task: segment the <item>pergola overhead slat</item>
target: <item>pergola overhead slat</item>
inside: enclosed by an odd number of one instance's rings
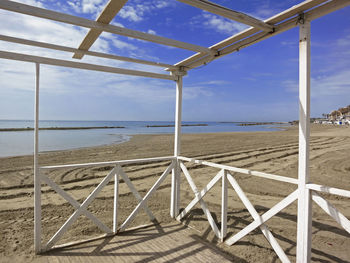
[[[307,10],[311,10],[305,13],[309,17],[307,18],[312,20],[334,11],[342,8],[350,4],[350,1],[346,0],[334,0],[330,1],[324,0],[309,0],[303,2],[288,9],[266,20],[267,23],[276,24],[274,32],[266,34],[265,32],[259,33],[259,30],[255,28],[249,28],[208,48],[220,51],[220,57],[228,54],[255,43],[262,41],[262,40],[285,31],[291,28],[296,27],[298,18],[295,16]],[[211,55],[197,53],[175,64],[175,66],[182,66],[188,69],[194,68],[204,64],[218,57],[210,56]],[[321,14],[317,14],[317,10],[323,10]],[[326,4],[321,5],[322,3]]]
[[[79,52],[90,56],[98,57],[117,60],[123,61],[154,66],[161,67],[167,67],[172,69],[176,69],[178,68],[174,66],[169,64],[149,61],[145,60],[126,57],[109,54],[99,52],[91,51],[82,51],[75,48],[58,45],[30,40],[13,37],[2,35],[0,33],[0,40],[15,43],[50,49],[55,50],[70,52],[78,54]]]
[[[128,0],[110,0],[105,7],[99,16],[96,21],[100,23],[107,24],[109,24],[113,19],[116,15],[122,8]],[[94,29],[90,29],[88,33],[83,40],[78,49],[81,50],[87,51],[94,43],[98,38],[102,32],[102,30]],[[78,52],[73,55],[73,58],[80,59],[84,56],[84,53]]]
[[[49,58],[45,57],[35,56],[12,52],[0,51],[0,58],[21,61],[38,63],[42,64],[58,66],[72,68],[82,69],[96,71],[111,73],[128,75],[146,77],[171,80],[176,80],[176,76],[169,75],[149,72],[126,69],[107,66],[98,65],[86,63],[57,59]]]
[[[28,5],[11,1],[5,0],[0,0],[0,9],[1,9],[42,18],[74,25],[88,28],[95,29],[115,34],[143,40],[160,44],[194,51],[204,53],[211,53],[212,51],[205,47],[176,40],[171,39],[142,32],[121,27],[113,25],[108,25],[87,19],[75,16],[53,11]]]
[[[268,24],[265,22],[253,17],[243,13],[236,11],[230,9],[211,2],[210,1],[202,0],[177,0],[184,3],[204,10],[215,14],[235,21],[245,24],[264,31],[269,31],[267,32],[273,31],[273,25]]]

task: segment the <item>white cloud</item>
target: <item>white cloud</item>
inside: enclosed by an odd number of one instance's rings
[[[146,32],[149,34],[151,34],[156,35],[156,31],[155,31],[151,29],[150,29]]]
[[[157,0],[153,1],[136,1],[136,4],[128,4],[128,3],[122,8],[118,14],[118,16],[124,19],[134,22],[139,22],[143,20],[147,14],[149,14],[154,11],[159,9],[163,9],[170,6],[173,6],[175,3],[171,1],[160,0]]]

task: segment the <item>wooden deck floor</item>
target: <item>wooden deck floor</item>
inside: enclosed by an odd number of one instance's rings
[[[54,250],[36,258],[37,262],[128,262],[221,262],[231,262],[230,257],[224,254],[216,248],[199,238],[194,231],[177,222],[172,224],[151,226],[140,229],[125,232],[118,235],[64,248]]]

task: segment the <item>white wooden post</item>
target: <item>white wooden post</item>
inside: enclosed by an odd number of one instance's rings
[[[224,172],[222,176],[222,195],[221,214],[221,242],[223,242],[226,236],[227,232],[227,172],[225,169]]]
[[[34,135],[34,245],[35,253],[38,254],[41,252],[41,181],[39,171],[38,159],[39,145],[39,140],[38,136],[39,128],[39,86],[40,64],[36,62],[36,75],[35,98],[35,112]]]
[[[310,126],[310,21],[305,21],[300,27],[299,52],[299,157],[298,180],[299,180],[298,187],[299,192],[298,203],[297,230],[297,262],[310,262],[311,254],[311,240],[312,218],[312,204],[310,192],[306,185],[309,181],[309,148]]]
[[[117,222],[118,214],[118,206],[119,188],[119,170],[118,168],[115,174],[114,183],[114,204],[113,221],[113,233],[116,234],[118,225],[118,220]]]
[[[174,150],[174,156],[177,157],[180,155],[181,143],[181,133],[182,111],[182,96],[183,76],[187,73],[183,71],[179,71],[174,73],[178,77],[176,81],[176,99],[175,122],[175,127]],[[174,168],[172,172],[172,178],[171,199],[171,203],[170,214],[173,219],[178,215],[179,211],[180,197],[180,169],[178,160],[176,160]]]

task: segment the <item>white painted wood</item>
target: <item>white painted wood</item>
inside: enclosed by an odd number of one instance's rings
[[[75,221],[83,212],[96,197],[101,191],[108,183],[116,172],[116,167],[112,169],[112,170],[101,182],[92,192],[80,206],[69,218],[63,225],[54,235],[48,242],[46,246],[46,250],[50,249],[59,239]]]
[[[221,232],[220,234],[221,242],[224,242],[224,240],[227,234],[227,199],[228,195],[227,182],[227,172],[225,169],[222,178],[222,187],[221,206]]]
[[[172,169],[175,161],[172,161],[172,162],[163,173],[156,182],[147,193],[144,197],[141,202],[138,203],[138,204],[129,216],[123,223],[120,227],[119,231],[118,232],[124,231],[126,228],[131,222],[135,217],[140,210],[140,209],[144,207],[147,201],[151,196],[158,188],[165,179]]]
[[[120,56],[104,53],[92,51],[83,51],[75,48],[69,47],[53,44],[25,39],[3,35],[0,34],[0,40],[15,43],[31,46],[39,47],[44,48],[61,51],[69,52],[77,54],[79,53],[90,56],[110,59],[128,62],[149,65],[159,67],[166,67],[172,69],[179,69],[172,65],[164,63],[148,61],[146,60],[132,58]]]
[[[207,62],[240,50],[241,49],[261,41],[295,27],[298,25],[298,17],[294,16],[304,12],[307,20],[313,20],[340,9],[346,6],[350,5],[350,1],[346,0],[333,0],[329,2],[325,0],[308,0],[310,1],[305,1],[270,18],[264,21],[265,23],[276,24],[274,32],[269,34],[260,33],[257,37],[256,34],[259,30],[255,28],[250,28],[224,40],[210,47],[211,50],[220,50],[220,56],[209,56],[206,54],[197,53],[175,64],[175,66],[183,66],[187,68],[187,70],[200,66]],[[318,5],[324,3],[323,5],[316,7]],[[242,40],[241,44],[237,43]]]
[[[41,252],[41,184],[39,166],[38,162],[39,154],[39,96],[40,88],[39,90],[40,82],[40,63],[35,63],[36,75],[35,95],[34,124],[34,243],[35,253],[38,254]]]
[[[261,30],[269,32],[273,31],[273,26],[262,21],[258,19],[248,15],[241,12],[238,12],[211,2],[210,1],[202,0],[177,0],[179,1],[195,7],[199,8],[217,15],[222,16],[229,19],[257,28]]]
[[[223,170],[217,173],[217,174],[201,191],[196,194],[196,196],[188,205],[176,218],[178,221],[180,220],[194,207],[207,193],[220,179],[223,174]]]
[[[282,176],[264,173],[263,172],[253,171],[246,169],[239,168],[215,163],[199,160],[197,160],[193,158],[189,158],[181,156],[177,157],[181,160],[189,162],[208,166],[216,168],[223,169],[228,171],[240,173],[268,179],[294,184],[298,184],[298,180],[296,179]]]
[[[311,238],[312,216],[312,206],[310,190],[306,188],[306,184],[309,183],[309,149],[310,127],[310,22],[306,21],[300,25],[299,48],[299,151],[298,174],[299,181],[298,188],[299,193],[298,204],[297,227],[297,262],[310,262],[311,254]]]
[[[288,206],[296,200],[298,196],[298,190],[295,190],[294,192],[289,195],[284,199],[278,203],[273,207],[261,216],[260,216],[258,220],[255,220],[250,224],[235,235],[228,239],[225,243],[230,246],[232,245],[245,236],[258,227],[263,224],[282,210]]]
[[[239,197],[253,218],[253,219],[258,221],[260,220],[260,216],[241,188],[238,183],[231,174],[227,174],[227,178]],[[278,256],[282,262],[290,262],[290,261],[277,241],[269,229],[265,224],[261,224],[260,228],[263,234],[268,241],[271,245]]]
[[[81,167],[96,166],[117,165],[119,164],[120,166],[129,164],[144,163],[153,162],[174,160],[175,158],[172,156],[168,156],[166,157],[162,157],[146,158],[138,159],[122,160],[118,161],[98,162],[91,163],[75,164],[60,165],[48,166],[43,166],[39,168],[45,170],[46,170],[62,168],[76,168]]]
[[[6,0],[2,0],[0,3],[0,9],[2,9],[10,11],[42,18],[74,25],[99,30],[110,33],[157,43],[160,44],[189,50],[194,51],[206,53],[210,53],[212,51],[204,47],[175,40],[150,34],[113,25],[109,25],[95,21],[79,17],[58,12],[23,4]]]
[[[8,52],[4,51],[0,51],[0,57],[5,59],[32,62],[43,64],[58,66],[73,68],[83,69],[88,70],[105,72],[109,73],[129,75],[136,76],[147,77],[160,79],[175,80],[174,76],[156,73],[141,71],[112,67],[93,64],[56,59],[44,57],[28,55],[19,53]]]
[[[350,235],[350,221],[336,208],[329,202],[315,192],[313,190],[311,194],[312,196],[312,200],[316,202],[327,214],[334,218],[336,222],[338,222]]]
[[[108,2],[96,20],[97,22],[105,24],[109,24],[117,14],[127,1],[128,0],[109,0]],[[79,50],[89,50],[89,49],[95,42],[98,38],[102,32],[101,30],[91,29],[89,31],[79,46]],[[78,52],[73,55],[73,58],[81,59],[84,55],[84,53]]]
[[[348,190],[340,189],[332,187],[321,185],[310,183],[308,184],[306,184],[306,188],[313,190],[314,190],[330,194],[339,195],[337,196],[349,197],[350,199],[350,191]]]
[[[123,167],[118,166],[119,168],[119,173],[123,179],[124,181],[127,185],[132,193],[135,197],[138,202],[140,202],[142,201],[142,197],[141,196],[134,186],[129,178],[125,173],[122,168]],[[153,214],[146,205],[143,208],[150,219],[151,221],[155,220],[155,218]]]
[[[76,209],[77,209],[82,205],[72,197],[53,181],[49,178],[42,174],[40,174],[42,180],[49,186],[57,193],[61,196],[68,202]],[[90,212],[88,210],[84,209],[82,212],[85,216],[91,220],[104,232],[108,234],[112,234],[113,233],[110,228],[109,228],[104,224]]]
[[[183,76],[187,72],[178,72],[177,76],[176,85],[176,94],[175,117],[175,123],[174,146],[174,157],[180,156],[181,146],[181,135],[182,113],[182,98]],[[174,168],[172,172],[172,184],[171,193],[172,193],[171,197],[170,214],[173,219],[179,214],[180,204],[180,191],[181,181],[179,164],[176,158],[176,163]]]
[[[204,213],[213,231],[218,238],[221,238],[222,236],[206,204],[203,199],[200,199],[199,202]],[[180,166],[191,188],[195,195],[198,195],[199,193],[198,189],[195,184],[185,165],[180,161]]]
[[[119,190],[119,178],[120,166],[118,166],[116,170],[115,176],[114,179],[114,198],[113,215],[113,231],[114,235],[117,231],[118,225],[118,208]]]

